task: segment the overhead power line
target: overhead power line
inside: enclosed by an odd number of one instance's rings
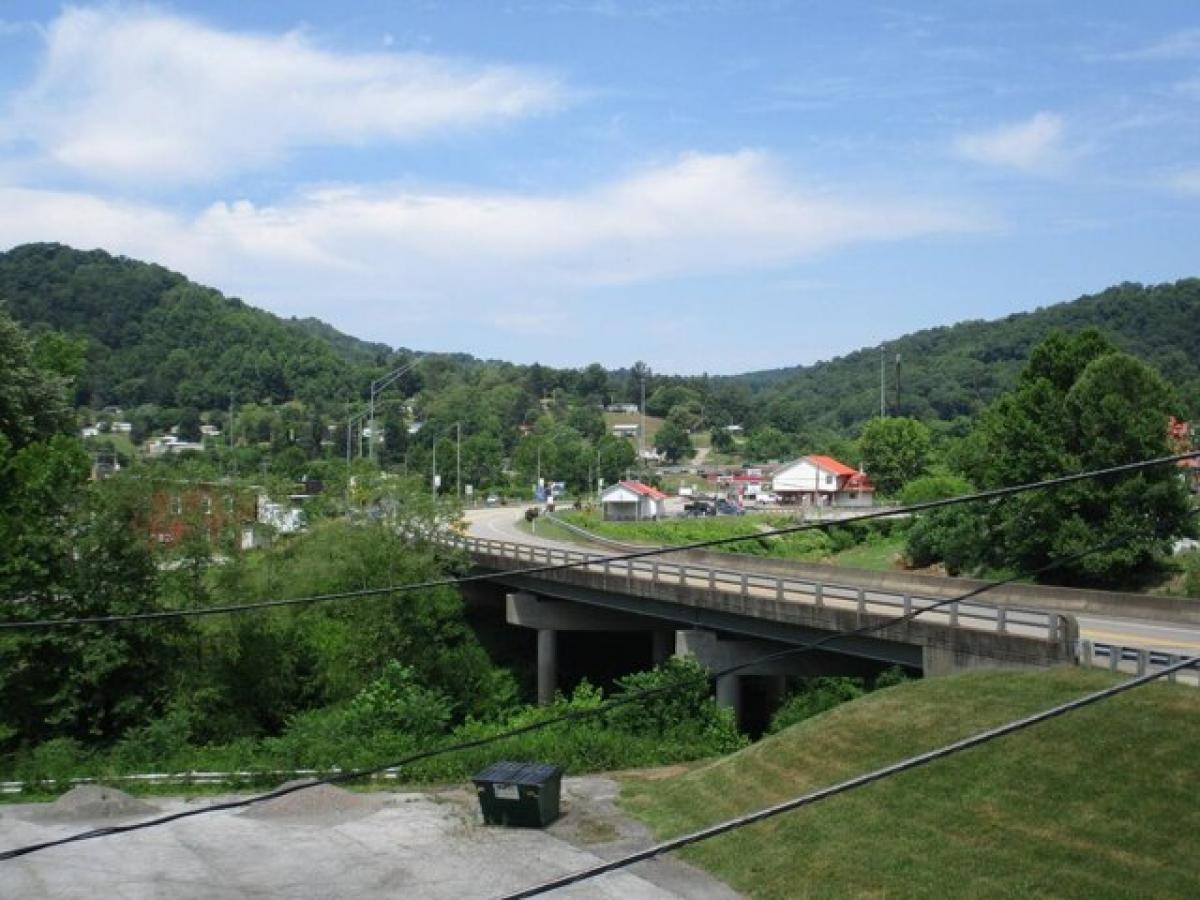
[[[502,579],[516,575],[534,575],[606,563],[620,562],[739,543],[814,530],[822,530],[882,518],[928,511],[961,504],[998,499],[1034,490],[1051,488],[1088,479],[1119,475],[1175,463],[1200,456],[1200,450],[1033,482],[884,510],[878,510],[838,520],[807,523],[739,536],[708,539],[680,545],[657,547],[580,560],[510,569],[500,572],[458,576],[341,592],[185,609],[149,611],[117,615],[0,621],[0,631],[24,630],[177,620],[258,611],[284,607],[344,601]]]
[[[981,745],[1130,690],[1194,665],[1200,660],[1188,657],[1154,673],[1149,673],[1019,719],[986,730],[960,740],[763,809],[716,824],[611,861],[504,896],[498,900],[521,900],[579,883],[686,846],[700,842],[867,785]]]
[[[334,785],[358,780],[398,769],[431,758],[485,746],[564,723],[600,717],[617,708],[680,690],[691,685],[691,681],[681,681],[612,698],[596,707],[568,712],[489,736],[428,749],[378,766],[348,771],[302,783],[283,787],[254,796],[178,812],[138,822],[90,830],[58,839],[23,846],[0,852],[0,862],[66,844],[152,828],[185,818],[246,807],[325,784]],[[842,639],[863,635],[914,619],[933,610],[968,599],[1020,579],[1045,572],[1087,556],[1126,543],[1128,539],[1114,539],[1052,562],[1036,569],[983,585],[958,597],[944,599],[902,615],[827,636],[795,647],[766,654],[758,658],[709,673],[706,679],[710,682],[754,666],[811,651]]]

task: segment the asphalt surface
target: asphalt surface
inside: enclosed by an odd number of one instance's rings
[[[298,799],[283,810],[256,807],[240,812],[217,812],[150,829],[65,845],[0,863],[0,896],[7,898],[118,898],[122,900],[284,900],[415,898],[494,898],[650,845],[650,835],[637,823],[622,817],[612,802],[619,789],[609,778],[564,779],[563,816],[547,830],[482,826],[474,793],[465,788],[433,794],[353,794],[306,801],[304,791],[289,796]],[[675,859],[650,861],[555,893],[554,897],[729,900],[738,896],[722,883]],[[143,817],[147,811],[124,816],[91,806],[77,815],[56,814],[48,803],[0,806],[0,848],[9,848]],[[222,798],[180,799],[146,799],[157,815],[208,804]]]

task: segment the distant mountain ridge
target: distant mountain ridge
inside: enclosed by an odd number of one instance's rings
[[[90,351],[75,402],[94,406],[152,404],[171,407],[224,408],[233,394],[239,403],[302,400],[319,408],[343,409],[348,399],[360,397],[370,381],[413,352],[350,336],[317,319],[284,319],[197,284],[163,267],[94,250],[80,251],[58,244],[29,244],[0,253],[0,306],[30,330],[52,329],[87,338]],[[1200,278],[1159,285],[1122,284],[1093,295],[992,321],[972,321],[915,332],[884,344],[887,412],[947,421],[972,416],[1013,384],[1032,347],[1053,329],[1098,328],[1124,349],[1156,367],[1179,392],[1189,415],[1200,415]],[[789,433],[825,429],[849,436],[880,411],[880,348],[875,346],[816,364],[717,378],[652,376],[650,389],[676,383],[695,390],[715,413],[721,397],[732,402],[728,419],[749,428],[770,423]],[[451,370],[473,383],[486,378],[520,379],[535,398],[561,388],[574,395],[584,380],[580,371],[518,366],[462,354],[438,354],[439,362],[424,373],[438,385]],[[615,394],[631,377],[625,368],[607,371],[608,387]]]
[[[882,344],[888,413],[943,420],[972,415],[1012,385],[1032,347],[1053,330],[1076,331],[1093,326],[1101,331],[1122,349],[1156,367],[1175,388],[1193,415],[1200,412],[1200,279],[1192,278],[1158,285],[1120,284],[1100,293],[991,321],[976,320],[918,331]],[[756,397],[786,398],[798,404],[808,422],[841,429],[879,414],[881,348],[877,346],[811,365],[760,371],[733,376],[733,380],[749,387]]]
[[[161,266],[112,255],[102,250],[82,251],[58,244],[23,245],[0,254],[0,305],[27,328],[55,330],[88,339],[87,365],[75,400],[88,405],[154,403],[169,406],[224,407],[233,393],[245,401],[284,402],[294,398],[343,401],[359,392],[363,383],[354,368],[379,364],[394,353],[388,346],[359,340],[315,319],[284,319],[193,282]]]

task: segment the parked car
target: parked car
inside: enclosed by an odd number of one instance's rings
[[[759,492],[755,499],[758,504],[774,504],[779,502],[778,496],[769,492]]]
[[[499,501],[498,497],[493,494],[492,495],[488,495],[485,502],[487,506],[491,507],[497,505]]]
[[[743,515],[744,511],[740,506],[726,499],[719,499],[716,503],[716,513],[723,515]]]
[[[684,511],[683,513],[685,517],[692,517],[715,516],[717,513],[716,507],[711,503],[704,501],[695,501],[684,505]]]

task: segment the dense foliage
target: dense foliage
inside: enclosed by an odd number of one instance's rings
[[[966,478],[984,489],[1032,482],[1058,475],[1108,467],[1168,455],[1166,421],[1180,409],[1170,389],[1152,369],[1116,348],[1096,330],[1074,334],[1054,333],[1035,348],[1013,391],[999,398],[982,416],[958,456]],[[1157,572],[1176,538],[1196,532],[1186,485],[1173,466],[1161,466],[1106,480],[1088,480],[1053,489],[1016,495],[980,510],[953,508],[933,513],[910,529],[909,555],[918,566],[943,559],[951,570],[987,567],[1033,572],[1056,560],[1062,565],[1039,576],[1044,580],[1067,584],[1131,585]],[[1098,547],[1102,549],[1075,559],[1081,552]]]
[[[858,465],[857,437],[879,411],[879,350],[864,350],[812,366],[720,378],[663,376],[642,362],[612,372],[595,363],[577,370],[479,360],[466,355],[430,355],[359,341],[315,320],[282,320],[155,265],[54,245],[38,243],[0,253],[0,304],[36,335],[51,329],[86,341],[86,363],[72,400],[95,409],[117,404],[134,427],[134,440],[179,424],[193,435],[200,420],[225,428],[231,399],[236,410],[234,447],[292,453],[291,468],[303,470],[305,461],[345,455],[347,404],[359,412],[373,382],[401,365],[421,361],[382,394],[376,407],[383,463],[431,473],[432,445],[461,428],[464,483],[504,489],[503,461],[519,457],[523,492],[538,477],[536,455],[542,449],[541,476],[584,488],[590,468],[576,459],[597,452],[605,426],[598,409],[603,404],[639,402],[644,389],[649,414],[667,418],[657,443],[670,459],[687,460],[693,434],[711,430],[716,451],[759,462],[819,451]],[[890,342],[886,356],[887,413],[898,420],[914,419],[931,426],[933,450],[969,430],[969,420],[1014,385],[1031,348],[1051,328],[1072,332],[1095,326],[1117,347],[1152,365],[1178,390],[1184,415],[1196,415],[1200,386],[1200,279],[1155,286],[1121,285],[1097,295],[992,322],[971,322],[919,332]],[[609,483],[635,463],[628,440],[619,463],[600,464]],[[738,445],[724,430],[740,424],[747,439]],[[581,440],[582,454],[554,451]],[[349,440],[355,453],[366,445],[355,431]],[[450,488],[457,473],[441,473]]]

